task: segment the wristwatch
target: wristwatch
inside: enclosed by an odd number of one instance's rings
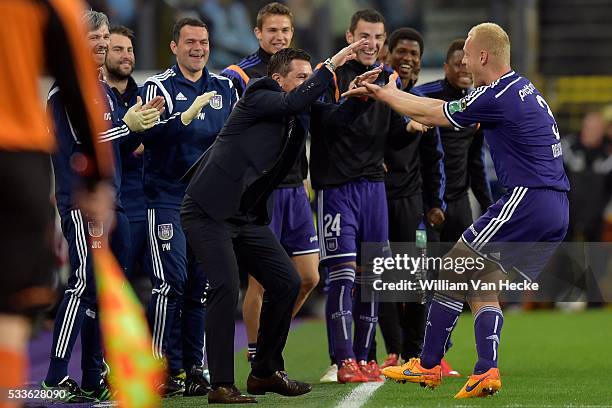
[[[333,63],[331,59],[332,58],[327,58],[324,62],[323,64],[327,66],[332,72],[335,71],[336,67]]]

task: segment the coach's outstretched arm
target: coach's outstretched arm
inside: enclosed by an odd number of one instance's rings
[[[276,91],[268,89],[259,89],[250,95],[248,104],[253,107],[257,107],[255,113],[260,117],[264,117],[288,115],[292,115],[304,112],[308,108],[318,99],[325,90],[329,82],[332,79],[334,70],[348,61],[356,58],[356,51],[368,45],[366,38],[349,45],[341,50],[332,57],[326,60],[322,67],[305,81],[290,92],[284,92],[280,93]]]
[[[397,88],[395,82],[390,82],[383,87],[365,82],[358,87],[350,90],[341,95],[344,97],[350,97],[367,96],[385,103],[397,112],[427,126],[452,126],[444,114],[443,107],[445,101],[431,98],[421,97],[405,92]]]

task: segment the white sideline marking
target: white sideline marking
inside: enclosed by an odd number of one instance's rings
[[[384,382],[368,382],[360,385],[353,389],[350,394],[349,394],[342,399],[335,408],[359,408],[365,404],[372,395],[378,388],[384,384]]]

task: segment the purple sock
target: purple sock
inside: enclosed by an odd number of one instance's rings
[[[344,359],[351,358],[355,359],[352,346],[352,292],[354,284],[355,272],[354,268],[343,264],[342,266],[330,267],[329,272],[329,288],[327,296],[326,309],[326,317],[329,323],[331,334],[331,339],[336,361],[339,366]]]
[[[431,304],[429,310],[426,323],[424,343],[420,358],[421,358],[421,365],[425,368],[432,368],[439,364],[444,354],[446,345],[455,326],[463,307],[463,303],[460,301],[439,293],[435,293]]]
[[[354,337],[353,350],[357,361],[366,361],[372,345],[373,339],[376,333],[376,325],[378,321],[378,303],[374,301],[363,301],[362,298],[362,275],[357,273],[355,281],[355,295],[353,298],[353,314],[355,325],[355,333]]]
[[[483,374],[491,368],[497,367],[498,348],[500,340],[503,323],[503,312],[497,307],[489,306],[485,306],[476,313],[474,320],[474,328],[478,358],[477,362],[474,369],[474,374]]]

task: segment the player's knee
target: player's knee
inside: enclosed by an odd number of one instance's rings
[[[302,276],[301,279],[301,290],[310,292],[312,290],[316,287],[319,281],[319,275],[317,274],[311,274],[313,275]]]

